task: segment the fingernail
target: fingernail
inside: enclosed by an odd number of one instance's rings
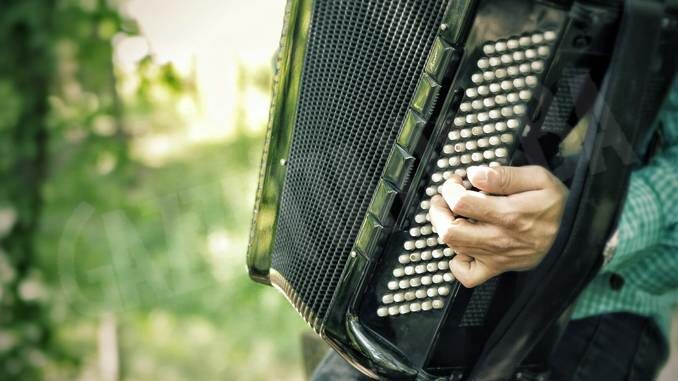
[[[472,166],[467,169],[467,176],[472,183],[476,183],[480,182],[485,183],[487,180],[487,168],[478,166]]]

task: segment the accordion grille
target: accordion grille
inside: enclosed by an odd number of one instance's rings
[[[315,0],[314,6],[288,165],[282,192],[272,256],[272,268],[282,276],[293,291],[294,304],[312,325],[324,317],[369,204],[421,73],[448,2],[438,0],[382,1],[345,1]]]

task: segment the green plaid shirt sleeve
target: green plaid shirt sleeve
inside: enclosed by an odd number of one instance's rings
[[[612,260],[605,269],[611,271],[617,271],[627,266],[632,266],[642,256],[640,253],[663,242],[670,244],[678,239],[677,232],[674,228],[678,220],[678,146],[673,146],[665,150],[655,157],[649,165],[633,173],[627,197],[618,228],[619,234],[619,243]],[[675,260],[675,269],[678,270],[678,254]],[[672,127],[678,128],[678,123]]]
[[[647,165],[632,174],[626,200],[618,227],[619,241],[612,260],[602,268],[598,275],[581,295],[575,306],[573,318],[581,318],[602,313],[629,312],[654,317],[667,332],[670,312],[673,306],[678,300],[678,82],[674,84],[658,118],[663,142],[661,149]],[[610,281],[612,277],[616,278],[615,282]]]

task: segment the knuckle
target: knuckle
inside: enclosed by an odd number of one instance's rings
[[[461,179],[456,175],[453,175],[443,183],[442,192],[445,194],[449,194],[453,192],[455,188],[455,184],[456,185],[461,183]]]
[[[458,280],[467,288],[473,288],[480,284],[480,280],[474,277],[465,277]]]
[[[506,170],[502,167],[495,167],[488,170],[487,171],[487,181],[488,185],[496,187],[499,186],[502,176],[503,178],[503,172]]]
[[[502,190],[507,190],[509,189],[512,182],[513,174],[512,176],[512,171],[508,170],[507,169],[503,167],[499,167],[498,170],[498,187]]]
[[[496,267],[503,267],[507,266],[510,262],[510,258],[506,256],[502,255],[498,255],[493,257],[493,261],[499,266]]]
[[[533,166],[535,173],[540,177],[545,180],[553,178],[550,172],[550,171],[543,167],[538,165],[534,165],[536,166]]]
[[[453,250],[457,255],[468,256],[471,254],[469,249],[465,247],[455,247],[457,248],[453,248]]]
[[[545,224],[544,228],[548,237],[555,238],[559,230],[559,224],[555,223],[547,223],[549,224]]]
[[[544,188],[550,188],[555,190],[561,198],[567,192],[567,187],[556,177],[547,169],[543,167],[539,166],[535,166],[535,174],[540,183],[544,184]]]
[[[458,197],[457,198],[451,207],[451,210],[456,213],[460,213],[466,211],[468,208],[469,201],[469,197],[467,194],[463,194]]]
[[[551,179],[551,173],[545,168],[539,165],[530,165],[523,168],[529,171],[530,176],[531,176],[535,179],[541,182],[543,182],[547,181]]]
[[[498,253],[502,253],[508,250],[513,247],[513,240],[507,237],[499,237],[493,240],[493,244],[494,248]]]
[[[451,179],[449,179],[445,181],[442,186],[440,192],[443,195],[447,195],[450,193],[452,185],[452,183]]]
[[[512,266],[512,270],[519,271],[524,271],[533,269],[539,265],[541,261],[541,259],[537,258],[529,258]]]
[[[560,180],[556,179],[556,186],[555,188],[561,202],[562,203],[564,203],[568,197],[569,193],[569,190]]]
[[[442,198],[439,194],[435,194],[431,199],[431,208],[437,208]]]
[[[541,259],[535,259],[537,260],[529,261],[531,262],[525,264],[523,267],[524,270],[530,270],[535,268],[541,263]]]
[[[455,174],[452,174],[447,182],[451,184],[461,184],[462,180],[462,179],[459,175]]]
[[[436,227],[438,234],[445,243],[449,246],[451,246],[454,242],[454,237],[452,225],[447,224],[442,225],[444,226]]]
[[[502,225],[512,229],[517,228],[521,225],[522,217],[521,213],[514,211],[508,211],[500,215],[500,222]]]
[[[457,217],[452,221],[451,225],[455,227],[462,227],[469,223],[468,222],[466,218],[462,217]]]

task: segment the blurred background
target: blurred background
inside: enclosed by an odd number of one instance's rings
[[[282,26],[285,0],[6,0],[0,1],[0,194],[0,380],[303,380],[299,336],[307,326],[276,291],[250,282],[245,269],[245,253],[269,103],[273,60]]]
[[[269,104],[273,62],[284,15],[285,0],[1,0],[0,5],[0,191],[0,380],[304,380],[299,337],[309,330],[280,294],[248,280],[245,267],[245,252]]]

